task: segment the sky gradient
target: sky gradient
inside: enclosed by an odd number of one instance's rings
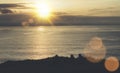
[[[79,15],[94,16],[120,16],[120,0],[47,0],[46,1],[52,9],[53,11],[60,12],[65,12],[70,14]],[[1,0],[0,2],[1,2],[0,4],[11,3],[36,3],[36,2],[38,3],[42,1],[42,0]],[[46,0],[43,0],[44,1]]]

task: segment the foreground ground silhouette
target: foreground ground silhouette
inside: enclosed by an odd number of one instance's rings
[[[66,57],[60,57],[56,55],[56,56],[53,57],[40,60],[33,60],[17,61],[9,61],[2,64],[0,64],[0,73],[112,73],[108,71],[107,71],[104,66],[104,64],[105,60],[100,61],[102,62],[96,63],[92,63],[86,60],[87,59],[82,56],[80,54],[78,58],[74,58],[72,55],[70,58]],[[120,73],[120,67],[117,71],[111,72],[114,73]]]

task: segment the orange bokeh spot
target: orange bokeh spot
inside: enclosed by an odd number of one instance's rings
[[[101,61],[105,58],[106,54],[106,49],[101,38],[97,37],[93,37],[90,41],[86,47],[83,51],[83,54],[85,58],[89,61],[93,63],[97,63]]]
[[[97,49],[95,50],[102,48],[103,46],[102,39],[98,37],[94,37],[94,39],[93,37],[89,43],[89,47],[92,49]]]
[[[112,72],[116,71],[119,67],[119,60],[115,57],[110,57],[106,59],[105,62],[105,67],[108,71]]]

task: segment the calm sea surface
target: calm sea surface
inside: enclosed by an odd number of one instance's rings
[[[81,53],[82,53],[83,50],[92,38],[97,36],[98,37],[102,39],[103,43],[106,48],[107,52],[107,55],[105,56],[115,56],[119,58],[120,60],[120,25],[113,25],[109,26],[105,25],[106,26],[49,26],[31,27],[0,27],[0,63],[4,62],[8,60],[15,60],[36,59],[40,59],[49,57],[53,56],[57,54],[61,56],[70,56],[68,55],[73,54],[76,56]]]

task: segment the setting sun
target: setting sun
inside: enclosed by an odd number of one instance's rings
[[[37,11],[37,13],[40,17],[45,18],[49,18],[51,14],[51,10],[48,5],[47,3],[41,3],[39,4],[35,4],[35,7]]]

